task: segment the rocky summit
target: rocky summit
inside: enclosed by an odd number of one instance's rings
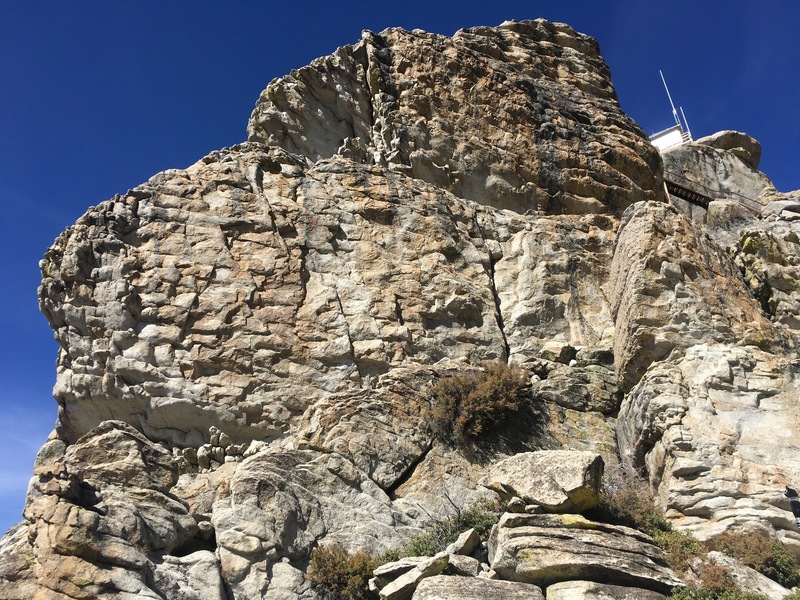
[[[661,598],[691,581],[647,534],[620,523],[604,522],[596,513],[609,472],[641,474],[659,512],[674,528],[703,541],[737,531],[778,541],[800,557],[800,533],[783,490],[800,483],[800,192],[781,194],[758,168],[760,144],[744,133],[724,132],[659,152],[621,108],[596,41],[564,25],[537,20],[461,30],[451,37],[398,29],[375,33],[268,84],[252,111],[246,143],[212,153],[185,170],[169,170],[89,210],[57,239],[41,261],[40,305],[58,340],[56,427],[38,455],[22,521],[0,540],[0,599],[126,598],[227,600],[336,598],[312,571],[322,550],[384,557],[363,593],[386,599],[553,598]],[[409,544],[487,502],[501,508],[489,533],[464,532],[459,541],[425,556],[403,556]],[[705,201],[690,202],[673,185],[699,193]],[[779,598],[788,590],[768,580],[770,595]],[[504,385],[488,386],[486,372]]]

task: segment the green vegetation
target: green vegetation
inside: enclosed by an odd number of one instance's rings
[[[522,369],[498,361],[486,365],[483,371],[464,373],[440,379],[432,388],[432,430],[439,440],[450,445],[464,447],[501,431],[520,419],[542,422],[546,421],[544,404],[534,404],[530,396],[528,380]]]
[[[431,556],[443,550],[457,539],[460,534],[473,527],[482,539],[487,536],[492,526],[497,523],[501,514],[499,506],[493,503],[480,503],[463,511],[459,511],[447,520],[436,523],[430,530],[411,539],[409,543],[400,551],[400,556]]]
[[[379,566],[409,556],[431,556],[443,550],[458,538],[461,533],[474,527],[481,537],[485,538],[492,526],[498,521],[500,514],[499,506],[492,502],[482,502],[463,510],[457,509],[455,515],[437,523],[428,531],[412,538],[407,545],[380,555],[364,550],[351,554],[339,543],[319,547],[312,551],[308,572],[308,578],[317,596],[324,600],[373,600],[378,597],[369,590],[368,583],[373,571]]]

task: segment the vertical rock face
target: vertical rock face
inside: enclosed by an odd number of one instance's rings
[[[729,133],[667,157],[715,192],[758,189],[764,217],[730,196],[693,215],[662,202],[662,159],[620,107],[595,41],[560,24],[534,21],[460,31],[453,38],[390,28],[269,84],[250,118],[248,142],[212,153],[188,169],[165,171],[128,193],[94,207],[57,239],[42,261],[41,307],[58,339],[58,425],[40,453],[22,524],[0,541],[0,597],[312,598],[305,576],[311,549],[337,541],[350,550],[395,548],[432,522],[493,493],[477,483],[492,474],[491,463],[516,452],[542,449],[592,451],[610,464],[621,458],[645,471],[670,519],[704,536],[732,527],[757,527],[800,546],[779,491],[799,478],[797,416],[800,240],[790,198],[780,197],[756,169],[756,142]],[[489,361],[513,361],[531,381],[525,401],[545,405],[543,421],[464,452],[433,438],[430,386],[442,377],[472,372]],[[640,585],[648,576],[631,574],[634,565],[654,562],[631,548],[613,580]],[[599,564],[570,578],[589,588],[604,566]],[[658,570],[659,594],[675,582]]]
[[[704,539],[730,529],[758,529],[776,535],[797,549],[800,541],[780,490],[800,478],[798,455],[798,325],[797,267],[800,256],[797,224],[783,216],[783,207],[792,201],[776,191],[766,176],[755,169],[761,146],[747,135],[735,132],[723,132],[664,153],[665,177],[712,196],[708,211],[693,207],[689,212],[693,225],[678,211],[663,205],[639,205],[627,211],[619,232],[612,270],[616,314],[615,363],[622,382],[632,388],[624,400],[617,421],[618,446],[624,458],[646,471],[672,521]],[[685,175],[682,181],[673,177],[675,171]]]

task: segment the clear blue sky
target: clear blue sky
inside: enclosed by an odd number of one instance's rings
[[[783,192],[800,188],[796,157],[800,143],[800,44],[800,3],[789,1],[702,0],[665,2],[570,0],[510,2],[504,0],[445,2],[406,0],[399,2],[354,1],[316,2],[157,0],[0,0],[0,278],[0,458],[0,533],[19,518],[33,457],[53,425],[57,407],[50,394],[55,375],[56,345],[37,305],[38,261],[55,237],[89,207],[137,185],[162,169],[186,167],[212,150],[244,140],[247,119],[260,92],[270,80],[360,38],[360,30],[398,26],[451,34],[463,27],[540,17],[561,21],[598,38],[624,109],[650,134],[673,123],[657,70],[663,69],[676,101],[683,106],[696,138],[725,128],[746,131],[763,143],[762,168]]]

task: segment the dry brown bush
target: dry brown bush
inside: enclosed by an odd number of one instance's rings
[[[710,549],[719,551],[756,570],[787,588],[792,588],[800,583],[800,574],[797,561],[794,557],[780,542],[768,539],[760,534],[731,531],[709,541],[707,545]]]
[[[327,600],[372,600],[377,597],[369,590],[368,583],[373,571],[383,562],[378,556],[362,550],[350,555],[342,544],[333,544],[315,548],[312,553],[308,571],[308,578],[318,597]]]
[[[534,406],[530,397],[528,379],[523,369],[501,362],[494,362],[486,365],[481,372],[467,372],[443,378],[432,387],[431,408],[433,433],[443,442],[456,446],[464,446],[479,440],[506,427],[515,415],[523,418],[544,421],[545,406]]]

